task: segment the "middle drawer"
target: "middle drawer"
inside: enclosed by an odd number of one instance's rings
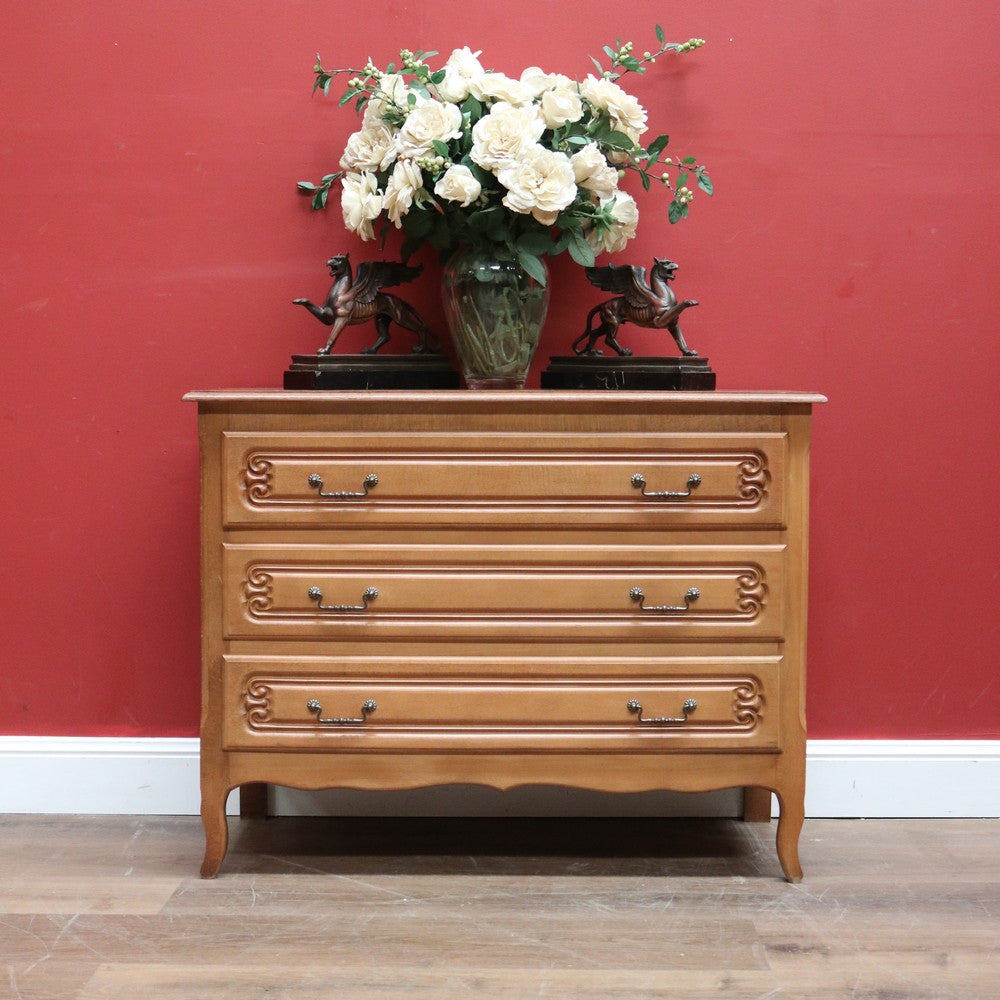
[[[781,639],[785,633],[785,546],[620,547],[610,550],[549,547],[394,547],[383,552],[376,547],[226,545],[224,549],[224,620],[227,639],[345,638],[404,638],[408,636],[513,638],[523,636],[578,639],[582,636],[636,638],[662,632],[693,639],[740,638],[757,641]]]

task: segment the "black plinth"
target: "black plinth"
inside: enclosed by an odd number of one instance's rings
[[[600,356],[580,355],[567,357],[551,357],[549,366],[541,373],[540,382],[542,388],[567,389],[698,390],[714,390],[716,386],[716,374],[709,366],[707,357],[671,357]]]
[[[283,388],[290,389],[444,389],[459,387],[459,376],[446,357],[439,355],[424,354],[402,355],[294,355],[290,366],[284,373]]]

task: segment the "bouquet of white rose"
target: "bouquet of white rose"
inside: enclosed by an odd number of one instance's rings
[[[631,41],[603,47],[611,66],[593,60],[598,72],[581,81],[530,66],[517,79],[482,67],[478,53],[466,47],[454,50],[442,68],[433,71],[425,61],[437,53],[402,50],[399,64],[380,69],[369,60],[362,69],[325,70],[317,56],[314,89],[328,94],[337,75],[351,75],[340,106],[352,103],[363,116],[361,129],[350,136],[336,172],[325,175],[318,184],[301,180],[299,189],[312,195],[313,208],[325,208],[331,187],[339,180],[344,224],[364,240],[374,240],[378,223],[383,240],[392,226],[404,232],[404,259],[426,242],[447,256],[459,247],[488,247],[517,261],[527,274],[544,284],[546,271],[539,257],[567,251],[578,264],[592,266],[598,253],[621,251],[635,234],[639,215],[635,200],[619,183],[631,170],[647,191],[656,181],[672,194],[667,213],[671,223],[687,216],[693,196],[689,182],[711,195],[712,185],[704,166],[693,157],[664,157],[669,138],[661,134],[644,146],[648,112],[617,81],[627,72],[641,73],[663,53],[684,53],[705,44],[701,39],[669,44],[657,25],[658,49],[636,56]]]

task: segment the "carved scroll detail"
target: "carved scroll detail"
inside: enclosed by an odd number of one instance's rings
[[[247,575],[242,585],[242,590],[248,613],[252,616],[266,614],[272,607],[272,595],[273,577],[268,573],[255,566],[250,566],[247,571]]]
[[[741,499],[751,504],[758,504],[766,497],[771,480],[771,475],[765,464],[764,455],[755,452],[739,464],[738,471],[738,491]]]
[[[267,684],[258,680],[251,680],[247,686],[243,698],[243,707],[247,723],[252,728],[268,723],[271,719],[271,708],[270,703],[271,687]]]
[[[742,615],[753,618],[760,614],[764,607],[768,596],[768,588],[763,579],[763,571],[758,567],[754,567],[740,573],[736,578],[738,587],[737,594],[737,606]]]
[[[761,719],[763,712],[764,700],[759,683],[756,679],[748,679],[747,681],[738,685],[733,692],[733,708],[734,718],[737,724],[753,729]]]
[[[249,503],[258,503],[269,498],[271,490],[271,481],[273,466],[271,462],[257,454],[252,454],[247,457],[246,467],[241,474],[241,484],[247,495]]]

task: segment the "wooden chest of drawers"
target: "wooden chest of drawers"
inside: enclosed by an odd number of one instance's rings
[[[607,791],[767,789],[779,797],[778,855],[787,878],[801,878],[796,846],[803,817],[805,754],[804,698],[809,422],[816,395],[783,393],[493,392],[320,392],[219,390],[188,394],[198,404],[202,463],[203,671],[201,755],[206,878],[218,872],[227,847],[225,800],[232,787],[271,783],[303,788],[399,789],[454,782],[491,785],[560,784]]]

